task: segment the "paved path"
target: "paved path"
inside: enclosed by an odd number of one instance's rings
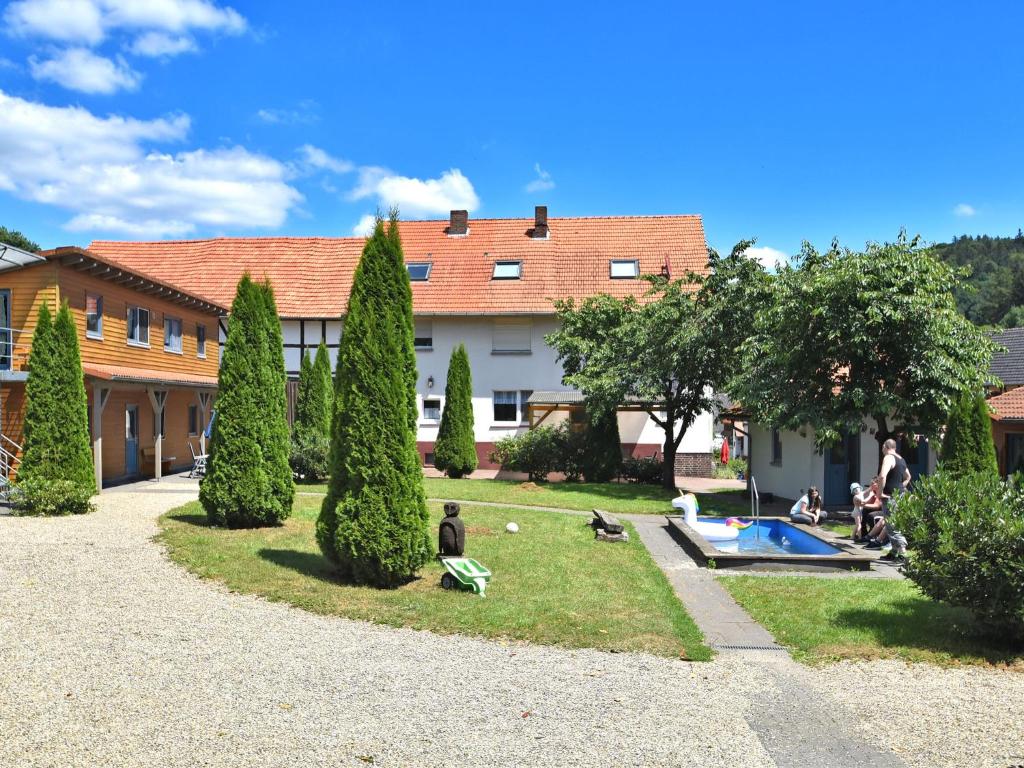
[[[873,665],[845,665],[825,671],[799,667],[777,652],[761,663],[723,652],[713,663],[689,663],[642,655],[576,651],[436,635],[320,616],[223,589],[173,566],[152,539],[160,512],[195,498],[195,486],[170,480],[107,491],[94,515],[60,519],[0,518],[0,766],[366,766],[507,766],[897,765],[897,756],[868,742],[884,731],[885,743],[913,765],[985,765],[984,757],[1006,758],[1010,750],[1006,736],[1024,715],[1004,675],[969,676],[928,668],[914,675],[924,693],[892,704],[884,697],[855,713],[863,682],[877,680]],[[946,743],[960,722],[974,731],[965,748]],[[835,676],[843,677],[843,702],[833,696]],[[900,681],[900,671],[883,668],[887,683]],[[955,684],[957,712],[946,709]],[[926,750],[932,739],[943,749]]]

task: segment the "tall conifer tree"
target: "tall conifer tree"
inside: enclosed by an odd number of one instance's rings
[[[430,557],[431,547],[421,469],[416,444],[415,362],[411,290],[401,248],[396,211],[387,226],[380,217],[365,247],[354,278],[337,365],[329,489],[317,523],[317,540],[326,557],[336,564],[343,579],[385,587],[406,583]]]
[[[979,393],[964,395],[951,412],[947,422],[942,448],[940,467],[943,472],[959,476],[983,472],[998,476],[998,465],[992,433],[990,416],[988,406],[983,395]]]
[[[444,408],[434,449],[435,467],[453,478],[459,478],[474,472],[478,463],[475,442],[472,403],[472,383],[470,365],[464,345],[460,344],[453,352],[450,359],[447,376]]]

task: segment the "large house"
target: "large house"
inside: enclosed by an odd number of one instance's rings
[[[562,384],[562,367],[543,337],[556,328],[555,299],[581,299],[602,292],[617,296],[643,296],[648,285],[640,276],[659,272],[678,277],[707,271],[707,250],[700,216],[588,217],[549,218],[541,205],[532,218],[470,220],[466,211],[452,211],[449,220],[403,221],[399,225],[412,288],[418,363],[419,449],[424,463],[430,464],[440,419],[449,355],[458,343],[466,344],[472,370],[476,443],[482,467],[493,467],[489,454],[498,439],[528,429],[531,412],[557,411],[545,423],[573,416],[581,407],[578,396]],[[106,260],[198,291],[223,305],[230,305],[238,279],[246,270],[255,278],[267,277],[274,287],[283,330],[286,366],[291,376],[297,376],[302,356],[325,339],[334,361],[355,269],[365,242],[363,238],[265,237],[152,242],[95,241],[87,251]],[[619,417],[624,451],[636,456],[659,453],[665,435],[644,412],[624,408]],[[679,472],[709,474],[713,418],[707,413],[694,423],[683,438],[677,462]]]
[[[65,248],[33,254],[0,243],[0,468],[5,479],[16,473],[22,450],[28,356],[40,309],[45,304],[53,315],[67,301],[76,325],[89,404],[89,417],[98,487],[122,480],[153,475],[192,466],[192,453],[203,452],[203,434],[216,388],[219,356],[218,322],[227,312],[227,306],[141,270],[114,263],[80,248]]]

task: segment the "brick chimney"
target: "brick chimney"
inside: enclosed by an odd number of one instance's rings
[[[535,206],[535,223],[531,235],[534,238],[546,238],[548,235],[547,210],[547,206],[538,206]]]
[[[447,235],[451,236],[466,235],[468,232],[468,210],[450,210],[450,222]]]

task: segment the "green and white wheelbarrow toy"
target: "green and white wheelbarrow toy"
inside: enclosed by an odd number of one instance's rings
[[[441,586],[445,589],[453,589],[470,590],[484,598],[486,587],[492,576],[491,572],[474,559],[462,557],[443,557],[441,562],[446,571],[441,578]]]

